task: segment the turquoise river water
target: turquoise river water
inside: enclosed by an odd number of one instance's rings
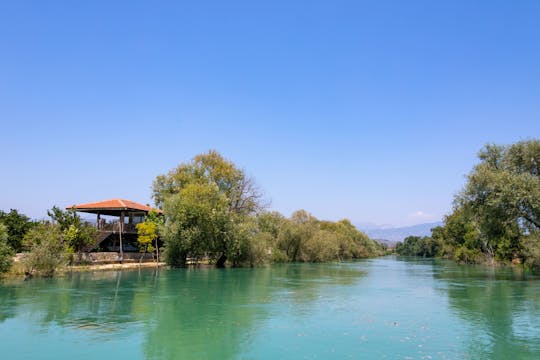
[[[231,269],[151,270],[112,272],[78,273],[60,278],[23,281],[5,280],[0,286],[0,359],[7,359],[352,359],[540,359],[540,278],[516,270],[457,265],[450,262],[386,257],[350,263],[277,265],[252,269]]]

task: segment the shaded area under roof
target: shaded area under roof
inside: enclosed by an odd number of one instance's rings
[[[97,214],[116,216],[120,216],[121,212],[129,213],[130,212],[142,212],[147,213],[153,210],[159,213],[163,213],[161,210],[129,200],[123,199],[112,199],[96,202],[75,205],[65,208],[68,209],[74,209],[78,212],[92,213]]]

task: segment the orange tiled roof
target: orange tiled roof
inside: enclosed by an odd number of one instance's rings
[[[111,199],[97,202],[74,205],[66,209],[70,209],[74,208],[81,211],[88,210],[135,210],[148,212],[152,210],[162,213],[162,211],[158,209],[129,200],[121,199]]]

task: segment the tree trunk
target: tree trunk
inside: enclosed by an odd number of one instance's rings
[[[175,259],[173,264],[171,265],[174,267],[180,268],[184,268],[187,267],[187,252],[182,252],[184,251],[180,252],[178,257]]]
[[[223,268],[225,267],[225,263],[227,259],[227,256],[224,254],[223,253],[217,261],[216,264],[217,269],[218,268]]]

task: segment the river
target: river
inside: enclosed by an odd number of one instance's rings
[[[402,259],[393,256],[356,262],[328,264],[288,264],[249,269],[224,269],[154,270],[78,273],[58,278],[23,281],[5,280],[0,286],[0,357],[4,359],[330,359],[540,359],[540,278],[515,269],[462,265],[440,260]]]

